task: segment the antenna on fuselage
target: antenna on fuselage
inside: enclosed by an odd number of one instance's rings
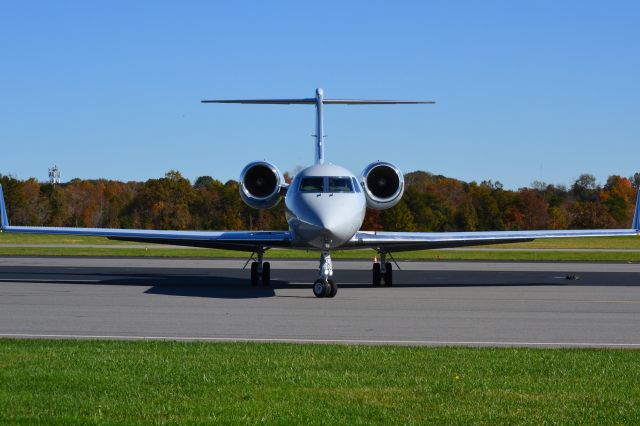
[[[301,104],[313,104],[316,108],[316,141],[315,164],[324,164],[324,144],[323,121],[323,104],[363,105],[409,104],[434,104],[434,101],[393,100],[371,100],[349,99],[324,99],[323,88],[316,88],[316,98],[288,99],[256,99],[234,100],[202,100],[201,103],[227,103],[250,104],[278,104],[282,105]]]

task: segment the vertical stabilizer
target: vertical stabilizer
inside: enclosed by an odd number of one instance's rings
[[[323,122],[323,92],[322,88],[316,88],[316,114],[317,112],[316,121],[316,147],[315,164],[324,164],[324,145]]]
[[[2,185],[0,183],[0,221],[1,219],[0,226],[0,230],[2,230],[9,226],[8,217],[6,209],[5,201],[2,189]]]

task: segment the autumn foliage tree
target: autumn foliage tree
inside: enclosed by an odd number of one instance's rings
[[[193,184],[177,171],[169,171],[163,177],[142,182],[122,182],[102,179],[96,180],[74,179],[67,183],[56,185],[41,183],[34,179],[19,180],[9,176],[0,175],[0,182],[3,186],[9,218],[12,224],[54,226],[157,229],[277,230],[287,228],[283,203],[270,210],[255,210],[241,202],[236,181],[221,182],[209,176],[200,176]],[[362,229],[367,230],[410,231],[463,231],[535,229],[628,228],[632,217],[640,175],[628,178],[613,175],[601,187],[592,175],[582,174],[569,188],[538,182],[516,191],[506,190],[498,181],[466,182],[417,170],[405,176],[406,189],[403,199],[394,208],[382,211],[368,209]]]

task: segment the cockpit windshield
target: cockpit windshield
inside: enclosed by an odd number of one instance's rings
[[[329,177],[304,177],[301,179],[299,188],[300,192],[315,193],[354,193],[353,183],[350,177],[339,177],[331,176]]]
[[[305,177],[301,179],[300,190],[301,192],[305,192],[318,193],[323,192],[324,184],[324,177]]]
[[[351,179],[348,177],[328,177],[328,192],[332,193],[335,192],[345,192],[349,193],[353,191]]]

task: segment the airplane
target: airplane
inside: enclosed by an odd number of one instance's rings
[[[323,106],[337,104],[350,105],[433,104],[432,101],[369,100],[351,99],[326,99],[322,89],[318,87],[313,98],[291,99],[203,100],[202,103],[314,105],[316,112],[315,163],[297,173],[290,184],[286,183],[283,175],[275,165],[266,161],[255,161],[248,164],[240,173],[239,188],[241,199],[252,208],[267,209],[274,207],[283,199],[289,229],[285,231],[189,231],[13,226],[9,225],[4,197],[0,186],[1,231],[9,233],[101,236],[114,240],[236,250],[250,252],[251,270],[250,281],[252,286],[269,285],[271,274],[270,262],[264,261],[265,252],[272,248],[314,249],[320,252],[318,277],[312,287],[314,295],[319,298],[336,296],[338,290],[330,252],[335,249],[358,249],[369,248],[378,252],[372,267],[372,286],[393,286],[393,268],[387,257],[394,261],[392,253],[404,251],[521,242],[545,238],[623,236],[640,235],[640,191],[637,198],[631,229],[553,230],[470,232],[378,232],[361,230],[366,209],[388,209],[399,203],[404,191],[404,178],[399,168],[387,161],[377,161],[367,165],[358,178],[345,168],[325,161],[323,123]]]

